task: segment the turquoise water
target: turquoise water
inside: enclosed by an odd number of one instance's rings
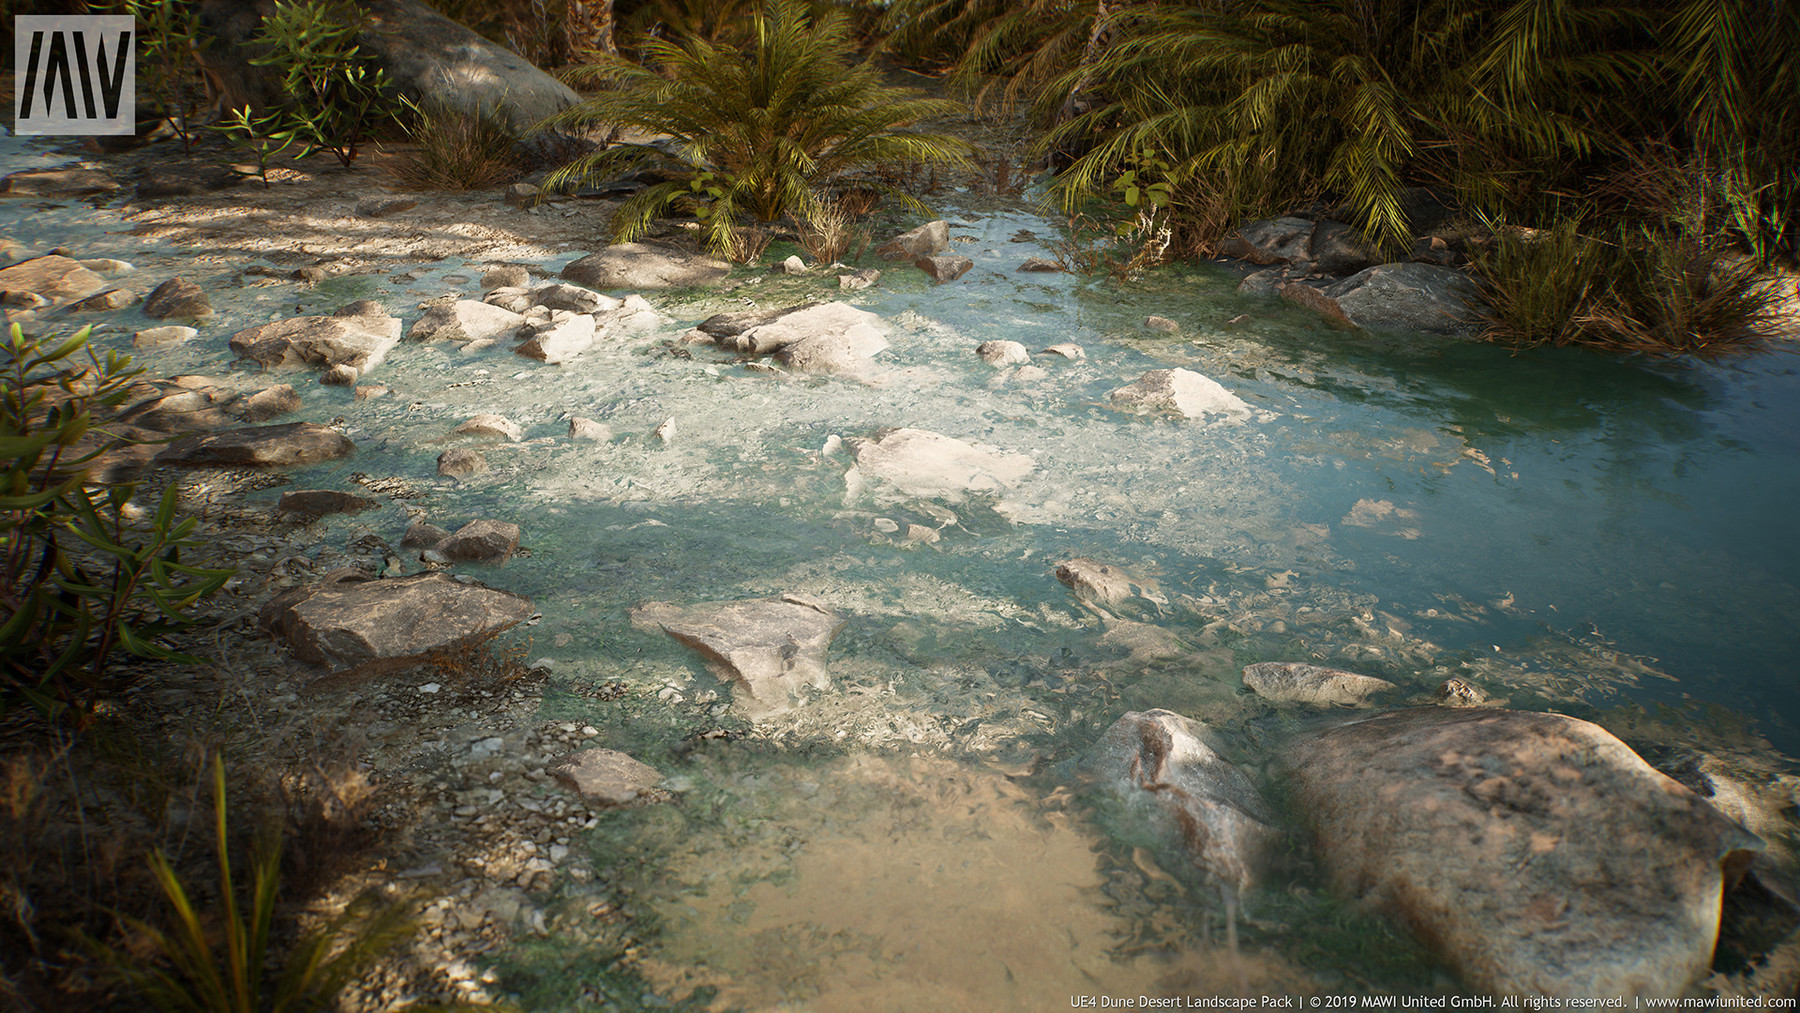
[[[1516,705],[1596,717],[1668,704],[1682,733],[1705,743],[1718,723],[1753,728],[1771,765],[1800,750],[1800,701],[1792,676],[1800,602],[1800,544],[1790,530],[1800,487],[1800,359],[1778,353],[1721,364],[1646,364],[1575,352],[1519,352],[1422,335],[1342,334],[1278,303],[1241,298],[1224,267],[1177,268],[1140,282],[1013,272],[1024,257],[1053,255],[1054,226],[1026,208],[941,209],[975,270],[947,287],[890,264],[879,286],[843,297],[883,318],[892,346],[869,381],[754,373],[732,356],[676,341],[685,328],[717,311],[839,297],[831,273],[791,278],[744,270],[730,292],[652,296],[666,326],[550,367],[509,353],[402,344],[369,378],[394,392],[367,402],[293,372],[309,421],[340,420],[360,448],[351,460],[292,474],[297,486],[343,486],[352,472],[405,479],[439,525],[490,515],[520,523],[530,553],[481,578],[537,599],[532,653],[556,662],[542,716],[583,721],[671,777],[678,802],[609,814],[581,847],[602,878],[635,898],[651,986],[675,997],[703,987],[751,1008],[1029,1008],[1079,992],[1172,988],[1452,987],[1416,947],[1335,906],[1301,862],[1251,914],[1242,955],[1225,953],[1218,902],[1168,855],[1101,817],[1065,785],[1067,765],[1126,709],[1167,706],[1215,724],[1254,773],[1301,718],[1248,697],[1237,673],[1256,660],[1313,660],[1387,678],[1420,701],[1452,674]],[[791,715],[750,723],[690,652],[627,621],[638,602],[724,600],[780,593],[806,594],[849,621],[829,653],[833,688]],[[155,375],[209,372],[246,387],[265,379],[229,361],[224,340],[238,327],[363,296],[382,300],[411,326],[419,300],[458,289],[474,298],[482,263],[397,263],[381,276],[213,293],[222,315],[194,342],[146,357]],[[956,501],[851,494],[848,456],[826,445],[893,426],[921,428],[1031,457],[1036,470],[1007,494]],[[134,247],[104,208],[28,209],[0,203],[0,234],[136,261],[148,284],[174,273],[217,284],[237,265],[203,251]],[[1213,377],[1251,405],[1250,419],[1187,421],[1117,412],[1106,395],[1148,370],[1175,365]],[[434,463],[458,422],[491,410],[525,427],[523,444],[483,446],[495,471],[467,484],[436,477]],[[538,1009],[570,1004],[583,986],[577,963],[526,940],[501,965]],[[1155,591],[1099,614],[1058,583],[1050,570],[1074,555],[1125,566]],[[1082,345],[1085,360],[1035,356],[1036,378],[987,367],[972,348],[997,339]],[[616,439],[603,445],[566,439],[571,414],[606,422]],[[124,345],[144,321],[129,309],[101,340]],[[1146,626],[1173,638],[1174,651],[1131,651]],[[386,510],[368,523],[397,545],[406,520]],[[593,687],[619,681],[631,691],[624,704],[597,701]],[[1152,312],[1182,324],[1176,337],[1143,328]],[[909,523],[937,529],[935,544],[906,542]],[[1037,935],[1046,917],[1066,927],[1053,941]],[[672,417],[672,442],[651,434]]]

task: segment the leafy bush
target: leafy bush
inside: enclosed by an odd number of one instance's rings
[[[369,136],[397,118],[403,108],[382,71],[362,57],[356,39],[367,19],[350,0],[279,0],[252,41],[267,52],[249,62],[273,68],[280,76],[284,102],[278,110],[256,123],[256,129],[273,138],[290,137],[301,146],[298,158],[320,150],[330,151],[347,168]]]
[[[187,609],[220,588],[232,572],[183,564],[181,552],[196,546],[194,518],[176,520],[176,489],[170,488],[148,521],[133,520],[135,484],[94,487],[84,468],[124,441],[102,433],[98,416],[122,405],[136,376],[129,359],[112,352],[102,361],[89,349],[89,367],[72,371],[60,365],[88,346],[89,328],[56,345],[25,337],[16,323],[0,349],[0,526],[0,709],[25,701],[49,714],[68,713],[83,721],[101,696],[130,679],[108,671],[109,662],[118,648],[138,657],[196,662],[163,642],[166,635],[191,623]]]
[[[752,40],[738,45],[697,38],[645,41],[643,67],[620,58],[604,58],[577,76],[608,82],[610,88],[551,119],[548,125],[575,130],[601,126],[667,137],[665,142],[616,144],[577,159],[551,174],[548,187],[651,164],[669,178],[638,192],[620,208],[613,221],[617,240],[628,241],[644,233],[655,218],[673,208],[695,213],[704,221],[706,246],[727,255],[739,250],[738,217],[742,212],[765,224],[810,206],[831,178],[862,166],[897,161],[966,164],[968,145],[956,138],[908,129],[922,119],[956,113],[962,106],[884,84],[875,65],[852,61],[854,50],[844,16],[833,11],[811,16],[802,0],[767,0],[752,20]]]
[[[193,120],[205,103],[206,89],[195,53],[207,40],[198,33],[199,13],[196,5],[178,0],[123,0],[118,6],[137,20],[139,53],[138,68],[140,94],[148,97],[155,111],[168,119],[182,141],[185,150],[191,151],[196,130]]]

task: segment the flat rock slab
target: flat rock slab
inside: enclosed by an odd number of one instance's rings
[[[12,196],[71,197],[110,192],[118,189],[120,184],[105,172],[89,169],[62,169],[58,170],[23,170],[0,177],[0,192]]]
[[[600,748],[581,751],[558,759],[546,766],[546,772],[560,784],[590,801],[606,805],[623,805],[632,802],[659,784],[663,776],[653,768],[621,752]]]
[[[1181,368],[1148,371],[1132,384],[1113,390],[1109,395],[1113,405],[1172,413],[1186,419],[1198,419],[1210,414],[1233,416],[1247,416],[1250,410],[1247,404],[1215,381],[1199,373]]]
[[[664,289],[697,287],[717,283],[730,275],[730,265],[726,262],[686,252],[666,249],[638,243],[614,244],[568,265],[559,274],[565,280],[594,289]]]
[[[309,464],[349,456],[355,449],[354,443],[336,430],[310,423],[291,423],[281,425],[246,428],[182,437],[157,456],[157,463],[196,466],[281,467]]]
[[[1385,680],[1336,669],[1303,663],[1266,662],[1249,665],[1243,669],[1243,682],[1260,697],[1277,702],[1296,702],[1327,706],[1362,706],[1370,696],[1398,688],[1394,684]]]
[[[806,689],[822,690],[830,686],[825,659],[830,645],[846,621],[820,606],[791,596],[737,601],[705,602],[685,606],[653,601],[634,608],[630,613],[633,624],[645,629],[660,629],[676,640],[700,653],[718,677],[732,682],[737,704],[754,717],[793,709]]]
[[[104,277],[84,267],[77,260],[57,255],[47,255],[26,260],[0,270],[0,294],[29,293],[46,302],[58,303],[87,296],[106,288],[108,284]]]
[[[343,581],[289,591],[270,602],[261,612],[261,622],[301,660],[330,668],[334,674],[372,675],[416,665],[435,654],[463,649],[493,636],[529,618],[533,613],[531,598],[470,583],[464,583],[442,573],[428,573],[395,579]]]
[[[1668,997],[1683,995],[1709,968],[1720,923],[1722,888],[1746,868],[1763,843],[1692,791],[1658,772],[1602,727],[1562,715],[1501,710],[1459,710],[1431,707],[1392,712],[1327,729],[1300,740],[1289,750],[1295,809],[1311,821],[1319,853],[1341,892],[1369,900],[1407,926],[1460,972],[1469,990],[1503,995]]]
[[[848,440],[857,463],[845,477],[850,499],[872,482],[881,486],[886,494],[935,498],[959,501],[976,494],[1004,495],[1036,470],[1030,457],[924,430],[905,428],[878,433],[874,438]]]
[[[282,494],[277,505],[277,511],[315,517],[331,514],[344,513],[352,514],[380,507],[377,501],[338,490],[315,490],[291,490]]]
[[[287,365],[307,365],[327,367],[346,365],[365,373],[380,364],[388,353],[400,340],[401,320],[385,315],[358,315],[354,316],[306,316],[277,321],[240,331],[230,339],[230,350],[268,367]]]
[[[1279,835],[1274,817],[1246,774],[1220,756],[1207,741],[1213,734],[1204,724],[1164,709],[1126,713],[1109,729],[1083,763],[1083,772],[1124,803],[1128,813],[1156,828],[1157,835],[1181,848],[1201,873],[1241,894],[1258,882]]]
[[[712,323],[719,346],[747,354],[762,355],[777,352],[791,345],[819,338],[840,338],[859,347],[873,348],[870,355],[887,347],[885,336],[887,329],[877,315],[842,302],[830,302],[790,307],[747,321],[748,326],[734,329],[738,319],[715,317],[701,324],[702,331]]]
[[[526,319],[520,314],[476,300],[457,300],[449,303],[432,306],[408,329],[407,338],[411,341],[444,340],[466,342],[499,336],[517,329]]]

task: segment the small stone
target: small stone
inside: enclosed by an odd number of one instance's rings
[[[1030,257],[1017,267],[1016,271],[1021,272],[1050,273],[1058,273],[1064,270],[1060,263],[1039,257]]]
[[[941,536],[938,530],[921,524],[913,523],[908,525],[906,535],[909,541],[925,544],[937,544],[940,540]]]
[[[1488,699],[1487,694],[1475,686],[1461,679],[1451,678],[1446,680],[1436,688],[1434,695],[1442,706],[1453,707],[1475,707],[1486,703]]]
[[[672,442],[675,436],[676,425],[674,417],[669,417],[654,430],[654,435],[667,444]]]
[[[480,414],[461,424],[453,431],[458,434],[478,436],[498,436],[514,442],[520,441],[523,437],[523,430],[515,423],[496,414]]]
[[[357,386],[353,395],[355,400],[360,401],[384,397],[390,393],[390,388],[384,385],[376,384],[372,385]]]
[[[505,189],[503,199],[507,205],[517,208],[524,208],[537,204],[540,198],[541,192],[539,188],[534,185],[526,183],[515,183],[510,185]]]
[[[437,470],[440,475],[456,478],[464,478],[487,472],[490,469],[485,457],[475,450],[467,448],[456,448],[445,452],[439,456]]]
[[[562,758],[547,766],[547,771],[558,783],[591,801],[611,805],[627,804],[655,786],[663,778],[656,770],[620,752],[604,749],[589,749]]]
[[[938,255],[914,260],[914,266],[928,273],[937,283],[942,284],[957,280],[974,266],[973,261],[966,257],[955,255]]]
[[[520,529],[516,524],[488,519],[483,519],[470,522],[433,547],[450,560],[502,563],[511,558],[519,547]]]
[[[346,364],[336,364],[320,376],[319,382],[324,385],[337,386],[354,386],[359,378],[358,370],[353,366]]]
[[[135,334],[133,340],[134,347],[143,348],[155,347],[187,341],[197,336],[198,332],[196,328],[180,325],[170,325],[160,327],[148,328]]]
[[[780,272],[790,275],[805,275],[808,269],[802,259],[796,255],[791,255],[779,264]]]
[[[980,343],[975,350],[978,356],[990,366],[999,367],[1029,362],[1029,353],[1025,346],[1017,341],[1005,340],[992,340]]]
[[[610,442],[613,437],[610,427],[606,425],[587,418],[578,417],[570,419],[569,434],[570,438],[591,440],[601,442]]]
[[[896,533],[900,530],[898,523],[890,518],[884,517],[878,517],[873,520],[873,525],[876,530],[885,533]]]
[[[450,537],[450,532],[445,529],[416,518],[409,526],[400,543],[403,548],[432,547]]]
[[[881,270],[872,268],[867,268],[848,274],[837,276],[838,286],[841,291],[850,291],[864,289],[876,284],[881,276]]]
[[[1061,343],[1043,348],[1039,354],[1046,354],[1057,355],[1069,360],[1081,360],[1086,358],[1084,349],[1079,345],[1072,343]]]
[[[383,319],[388,316],[386,308],[378,301],[370,299],[359,299],[346,304],[340,307],[331,314],[334,318],[378,317]]]
[[[292,385],[280,384],[255,393],[245,399],[238,413],[245,421],[256,422],[268,420],[298,410],[302,405],[301,400]]]
[[[214,311],[207,296],[199,286],[176,276],[159,285],[148,294],[142,307],[142,313],[154,319],[178,318],[200,320],[213,316]]]
[[[530,274],[526,268],[513,265],[500,265],[486,270],[481,277],[481,285],[484,291],[501,288],[527,288],[530,284]]]
[[[416,199],[382,196],[375,196],[360,200],[356,207],[356,213],[363,217],[382,218],[415,208],[419,204]]]
[[[1150,330],[1170,334],[1176,334],[1180,332],[1181,328],[1179,323],[1166,317],[1151,315],[1145,319],[1145,327]]]
[[[309,266],[296,269],[290,275],[293,279],[304,282],[310,285],[316,285],[328,278],[328,273],[325,268],[317,266]]]
[[[135,293],[122,289],[111,289],[83,299],[70,305],[68,309],[74,312],[106,312],[121,309],[131,304],[136,298]]]
[[[418,692],[429,695],[438,693],[441,689],[441,684],[434,682],[430,682],[417,687]]]

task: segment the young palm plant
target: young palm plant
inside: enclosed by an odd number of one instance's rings
[[[960,112],[962,105],[884,84],[875,65],[856,59],[846,19],[838,12],[811,13],[803,0],[767,0],[752,20],[752,39],[739,45],[693,37],[678,40],[650,39],[643,44],[644,65],[606,56],[577,76],[608,82],[612,87],[549,120],[546,126],[583,130],[598,127],[647,135],[655,140],[612,145],[560,167],[546,183],[552,187],[645,166],[657,168],[668,178],[637,193],[618,210],[613,223],[618,242],[642,236],[656,218],[673,208],[693,212],[705,225],[705,244],[726,256],[741,248],[737,235],[740,213],[766,224],[816,203],[819,188],[833,177],[860,167],[897,161],[968,165],[969,145],[956,138],[912,129],[919,121]]]

